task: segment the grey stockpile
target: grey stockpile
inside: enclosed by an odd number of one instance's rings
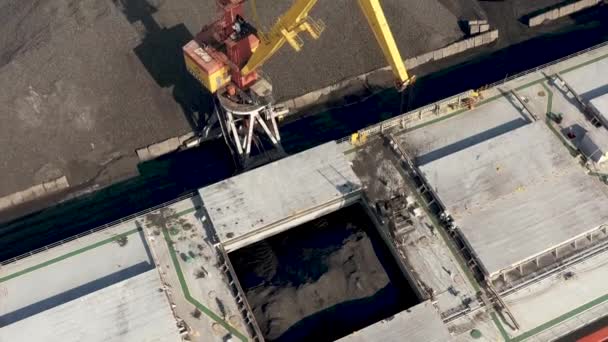
[[[0,113],[2,120],[0,127],[0,175],[0,196],[27,188],[31,185],[65,174],[72,185],[94,178],[109,163],[124,156],[131,156],[136,148],[189,130],[187,120],[168,89],[161,88],[152,78],[133,51],[142,41],[124,16],[112,3],[104,0],[47,0],[41,1],[19,0],[1,0],[0,17],[3,33],[0,37]],[[115,175],[134,172],[136,161],[122,159],[111,172]]]
[[[533,1],[525,0],[512,0],[508,2],[510,2],[513,7],[513,11],[516,15],[520,16],[524,16],[536,11],[544,9],[561,3],[568,2],[563,0],[537,0]]]
[[[439,4],[440,3],[452,12],[455,16],[461,20],[487,19],[485,12],[481,6],[480,1],[462,0],[438,0]]]

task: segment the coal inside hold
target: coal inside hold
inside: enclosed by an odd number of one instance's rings
[[[361,205],[356,204],[231,253],[230,257],[264,337],[269,341],[332,341],[416,305],[419,301],[375,227]]]

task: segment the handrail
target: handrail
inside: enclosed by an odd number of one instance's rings
[[[492,88],[505,83],[524,76],[534,72],[536,72],[564,61],[579,56],[588,52],[602,47],[608,45],[608,41],[606,41],[593,46],[558,59],[524,71],[508,77],[506,77],[502,80],[486,85],[487,88]]]
[[[0,262],[0,266],[4,266],[45,251],[50,249],[81,238],[90,234],[101,231],[133,219],[140,216],[161,208],[192,197],[197,193],[191,192],[177,198],[127,216],[103,225],[78,234],[61,240],[23,254]]]
[[[439,100],[428,105],[396,116],[378,123],[356,131],[359,135],[366,134],[375,134],[396,126],[407,116],[419,112],[424,112],[432,108],[436,108],[439,104],[449,102],[454,99],[468,96],[473,90],[469,90],[445,99]],[[593,46],[558,59],[524,71],[490,84],[483,87],[487,89],[496,87],[510,81],[538,71],[548,67],[591,51],[608,45],[608,41]],[[336,140],[337,143],[342,143],[350,140],[351,136],[349,135]]]
[[[455,95],[437,101],[423,107],[421,107],[380,122],[376,124],[366,127],[355,132],[361,135],[371,135],[383,132],[393,127],[400,125],[406,117],[413,114],[435,111],[441,104],[450,103],[466,97],[470,96],[473,91],[472,90],[468,90]],[[336,140],[336,143],[341,143],[350,140],[351,135],[349,135]]]
[[[253,313],[253,311],[247,299],[246,293],[242,287],[239,280],[235,270],[229,258],[227,253],[222,244],[217,244],[216,248],[224,262],[226,266],[226,275],[232,278],[232,282],[236,291],[236,295],[240,296],[246,313],[245,314],[240,310],[244,317],[246,323],[250,328],[255,336],[254,337],[256,341],[264,341],[263,334],[261,331]],[[238,304],[238,298],[237,300],[237,306]],[[230,280],[227,282],[230,283]]]

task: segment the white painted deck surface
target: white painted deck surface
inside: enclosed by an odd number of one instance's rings
[[[399,136],[399,142],[411,155],[415,155],[417,164],[426,164],[438,158],[504,133],[528,123],[517,108],[504,96],[465,113],[406,133]]]
[[[596,178],[588,176],[545,125],[539,121],[424,165],[421,170],[453,217],[456,223],[490,275],[512,266],[594,229],[608,222],[608,197]]]
[[[142,232],[138,230],[136,221],[128,220],[118,225],[64,244],[7,265],[0,270],[0,342],[41,341],[177,341],[181,340],[170,308],[164,292],[159,291],[162,285]],[[112,237],[122,233],[127,234],[127,243],[121,247]]]
[[[251,341],[252,337],[246,327],[246,323],[227,280],[225,272],[218,266],[223,264],[212,242],[211,230],[203,226],[199,195],[166,206],[160,210],[137,218],[138,222],[145,227],[146,236],[154,255],[163,284],[169,289],[167,293],[175,315],[184,321],[189,328],[191,342],[224,342],[226,337],[230,332],[220,325],[218,321],[206,312],[202,312],[201,316],[197,318],[192,315],[196,303],[201,305],[244,335]],[[167,220],[161,223],[152,217],[163,212]],[[167,234],[168,240],[161,234],[156,233],[165,228],[168,229]],[[232,341],[243,341],[233,334]],[[198,275],[202,269],[205,274],[204,278]]]
[[[437,342],[450,341],[452,338],[436,310],[430,302],[426,301],[399,313],[390,318],[374,324],[338,340],[340,342],[358,342],[381,341],[397,341],[420,342]]]
[[[549,331],[533,341],[547,341],[551,335],[558,336],[608,314],[608,302],[605,297],[608,293],[608,282],[604,281],[608,278],[608,254],[601,253],[579,263],[564,270],[503,298],[506,304],[517,319],[521,328],[519,332],[510,332],[512,336],[516,336],[561,316],[563,317],[560,324],[552,328],[553,332]],[[582,306],[586,311],[576,316],[569,313]],[[570,272],[574,275],[567,280],[563,277],[565,272]],[[596,300],[603,297],[603,300]]]
[[[605,58],[561,74],[560,75],[577,94],[587,101],[588,101],[601,95],[608,93],[608,78],[605,76],[608,75],[608,59]]]
[[[85,294],[91,288],[98,288],[103,286],[95,283],[110,284],[125,277],[154,267],[153,263],[146,251],[141,235],[137,233],[129,234],[127,244],[122,247],[115,242],[110,242],[18,276],[0,283],[0,287],[7,296],[0,297],[0,323],[3,316],[22,308],[34,305],[42,301],[49,301],[49,298],[55,298],[54,303],[59,303],[67,291],[74,291]],[[18,268],[8,268],[0,271],[0,279],[23,270]],[[32,261],[37,260],[39,264],[48,261],[47,253],[42,253],[29,258]],[[69,253],[74,253],[77,249],[73,248]],[[130,228],[136,228],[131,223]],[[97,240],[103,240],[99,235]]]
[[[153,269],[139,275],[35,315],[19,321],[11,325],[0,328],[0,342],[16,342],[43,341],[47,342],[110,341],[156,341],[160,342],[181,341],[170,309],[163,292],[159,292],[159,281],[157,271]]]
[[[361,191],[361,182],[352,170],[349,163],[334,141],[320,146],[206,187],[199,190],[204,206],[218,235],[220,242],[225,243],[255,234],[257,231],[280,225],[286,227],[297,218],[318,211],[321,207],[334,203],[344,202],[346,197],[355,195]]]

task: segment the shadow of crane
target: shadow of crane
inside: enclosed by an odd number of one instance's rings
[[[123,13],[128,21],[140,31],[144,31],[144,36],[140,44],[133,49],[134,52],[148,72],[161,88],[171,88],[174,99],[180,106],[193,131],[201,131],[213,110],[212,95],[204,89],[200,85],[186,70],[181,47],[191,40],[193,36],[183,23],[168,28],[160,26],[153,16],[159,9],[148,0],[113,0],[114,5]]]

